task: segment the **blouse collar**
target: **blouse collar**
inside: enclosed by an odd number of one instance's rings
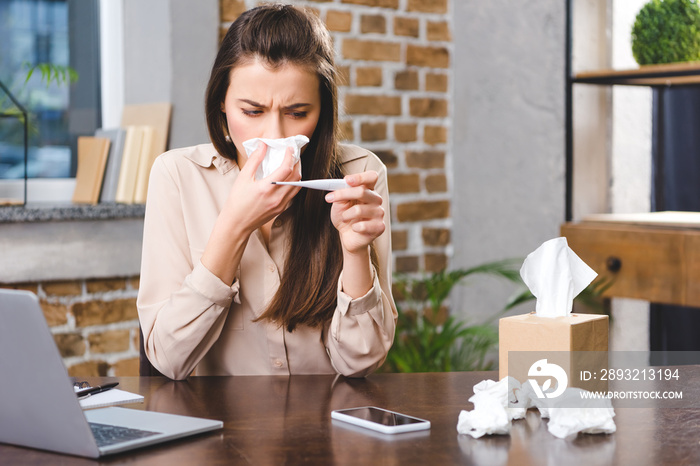
[[[222,174],[224,174],[238,166],[234,161],[220,155],[216,150],[212,144],[203,144],[195,147],[195,149],[187,154],[186,157],[198,165],[204,168],[208,168],[212,165]]]

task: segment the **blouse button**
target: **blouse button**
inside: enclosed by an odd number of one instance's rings
[[[278,359],[274,361],[274,366],[278,368],[281,368],[283,364],[281,360]]]

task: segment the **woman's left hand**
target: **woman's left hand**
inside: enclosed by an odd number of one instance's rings
[[[384,219],[384,210],[382,206],[382,197],[373,190],[378,179],[378,174],[374,171],[365,172],[346,176],[345,181],[351,187],[334,191],[326,195],[326,201],[332,203],[331,214],[331,221],[339,232],[343,249],[350,254],[365,253],[370,243],[384,232],[385,228]]]

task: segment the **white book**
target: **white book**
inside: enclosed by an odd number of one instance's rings
[[[133,199],[140,157],[142,149],[143,127],[134,125],[126,127],[126,135],[122,160],[115,198],[115,202],[129,204],[133,203]]]
[[[160,154],[154,148],[154,143],[155,131],[153,127],[149,126],[143,126],[143,131],[142,146],[134,191],[134,195],[133,202],[137,204],[145,204],[147,193],[148,183],[151,169],[155,159]]]
[[[84,409],[89,409],[117,405],[133,403],[143,403],[144,397],[141,395],[117,389],[111,389],[79,399],[80,406]]]

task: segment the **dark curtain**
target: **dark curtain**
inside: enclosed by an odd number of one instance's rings
[[[692,86],[654,88],[653,92],[652,211],[700,211],[700,87]],[[650,350],[655,351],[700,351],[700,309],[688,307],[658,304],[651,303],[650,312]],[[687,354],[660,353],[652,357],[652,364],[699,364],[700,360],[695,355]]]

